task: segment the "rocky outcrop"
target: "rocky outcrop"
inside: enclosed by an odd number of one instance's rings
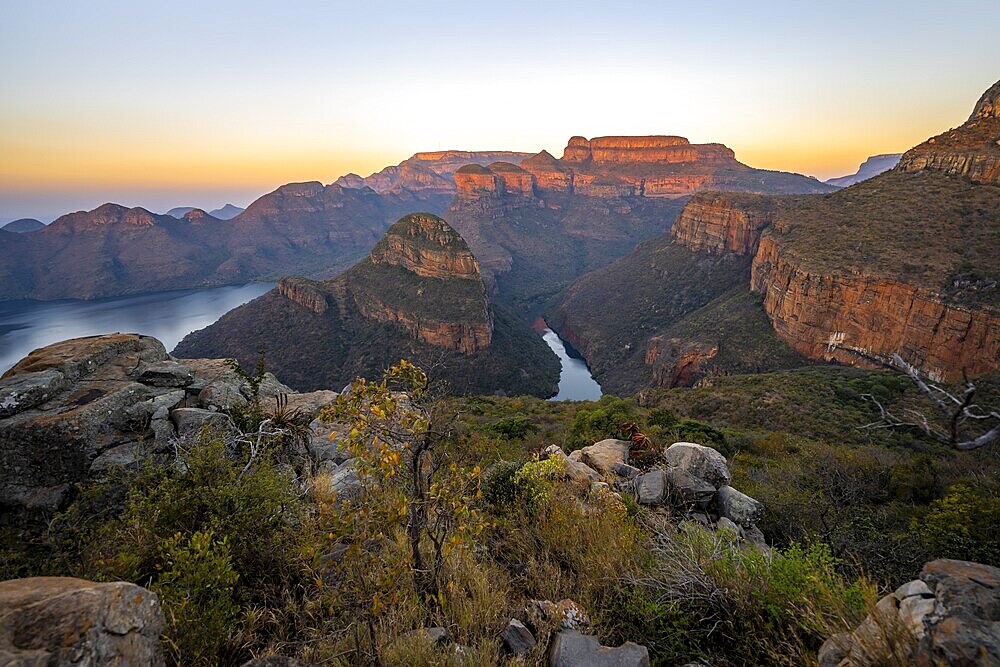
[[[160,639],[165,620],[156,595],[141,587],[126,582],[98,583],[67,577],[37,577],[0,582],[0,664],[14,666],[55,665],[128,665],[158,667],[165,664]]]
[[[174,443],[196,437],[207,427],[225,437],[234,434],[234,426],[223,410],[247,404],[251,388],[221,359],[194,359],[179,361],[169,356],[158,339],[134,334],[112,334],[63,341],[32,352],[0,378],[0,505],[14,509],[49,511],[63,507],[70,498],[72,487],[118,466],[134,466],[172,456]],[[294,405],[314,412],[337,395],[324,391],[315,402],[309,395],[297,394],[267,373],[259,389],[267,410],[274,397],[285,393],[294,397]]]
[[[776,236],[764,234],[752,266],[751,288],[764,295],[764,305],[777,333],[799,352],[810,358],[834,360],[849,364],[865,364],[865,356],[888,357],[896,353],[938,381],[961,379],[963,371],[972,376],[1000,369],[1000,312],[969,309],[945,303],[939,294],[875,273],[876,267],[869,273],[822,273],[802,267],[792,254],[785,252]]]
[[[335,184],[352,188],[368,187],[381,194],[409,195],[421,198],[433,195],[453,195],[456,190],[456,174],[463,166],[472,164],[483,166],[499,161],[518,162],[531,154],[506,151],[470,151],[448,150],[431,152],[419,152],[398,165],[388,167],[365,178],[352,173],[338,179]]]
[[[733,151],[721,144],[710,144],[692,145],[686,138],[677,136],[615,136],[599,137],[589,140],[580,136],[571,137],[564,151],[563,160],[569,162],[592,162],[598,164],[657,163],[679,163],[705,161],[722,161],[735,160],[735,155]]]
[[[492,326],[489,320],[487,311],[483,311],[485,316],[478,321],[460,322],[447,322],[439,321],[404,310],[396,308],[368,299],[359,301],[358,305],[363,315],[373,321],[398,324],[414,338],[437,347],[454,350],[467,355],[489,347],[492,337]]]
[[[291,277],[285,277],[280,280],[277,286],[278,293],[292,301],[318,314],[324,314],[329,306],[326,297],[316,283],[303,278]]]
[[[876,664],[910,664],[919,667],[977,667],[1000,664],[1000,568],[970,562],[944,559],[926,563],[917,580],[906,583],[879,601],[870,615],[853,632],[836,635],[825,642],[819,652],[819,667],[860,667]]]
[[[977,183],[1000,185],[1000,106],[1000,80],[983,94],[966,123],[959,127],[932,138],[906,152],[899,162],[898,169],[905,171],[918,171],[926,169],[961,175]]]
[[[403,268],[421,277],[442,279],[481,280],[477,261],[462,238],[441,218],[428,214],[412,214],[404,218],[406,224],[397,224],[392,226],[370,252],[370,259],[373,264],[386,264]]]
[[[685,206],[671,232],[675,241],[694,251],[719,254],[728,252],[740,255],[754,254],[762,230],[772,222],[773,207],[765,197],[700,194],[694,196]]]

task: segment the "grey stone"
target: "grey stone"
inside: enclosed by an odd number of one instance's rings
[[[725,486],[719,488],[716,494],[716,505],[719,515],[728,518],[737,524],[745,528],[755,525],[763,516],[764,508],[763,504],[731,487]]]
[[[729,519],[725,517],[720,517],[716,524],[716,532],[729,531],[738,536],[742,536],[742,531],[739,526]]]
[[[717,488],[728,484],[731,478],[725,458],[716,450],[696,443],[678,442],[669,446],[664,452],[664,456],[669,466],[681,469],[688,473],[709,483]]]
[[[640,504],[649,505],[660,505],[666,500],[667,492],[666,473],[661,470],[654,470],[639,476],[634,479],[634,487],[637,500]]]
[[[332,461],[338,464],[342,463],[350,458],[350,454],[344,447],[345,438],[342,434],[347,433],[350,427],[345,424],[327,424],[315,418],[310,425],[310,436],[307,445],[309,454],[315,462],[320,463],[326,461]],[[333,433],[337,434],[331,439]]]
[[[709,505],[716,493],[716,488],[704,480],[695,476],[680,468],[670,468],[665,471],[668,497],[671,503],[679,507],[706,509]]]
[[[349,459],[331,472],[329,483],[331,490],[335,492],[338,498],[343,499],[352,499],[357,497],[364,488],[359,478],[356,459]]]
[[[632,479],[641,473],[641,471],[635,467],[625,463],[619,463],[611,466],[611,472],[616,475],[624,479]]]
[[[241,667],[308,667],[308,665],[294,658],[283,656],[267,656],[252,659],[244,663]]]
[[[556,635],[550,647],[550,667],[648,667],[650,663],[648,649],[635,643],[628,642],[619,647],[603,647],[597,638],[589,635],[584,635],[572,630],[563,630]]]
[[[35,577],[0,582],[0,656],[4,665],[139,665],[157,667],[165,665],[160,640],[164,619],[157,596],[144,588],[125,582],[101,583],[66,577]]]
[[[842,661],[848,657],[852,651],[853,639],[850,633],[839,633],[827,639],[823,644],[818,653],[818,661],[819,667],[839,667]]]
[[[177,361],[167,360],[141,364],[132,375],[135,380],[144,384],[157,387],[187,387],[194,379],[194,374],[191,368]]]
[[[171,418],[176,426],[178,438],[190,439],[198,436],[204,431],[225,435],[235,433],[235,427],[228,416],[221,413],[199,408],[177,408],[170,413]]]
[[[0,418],[5,418],[36,406],[45,402],[66,386],[65,376],[55,368],[42,371],[24,373],[7,378],[0,379]]]
[[[505,650],[509,653],[515,655],[520,655],[530,652],[536,644],[536,640],[531,632],[523,623],[516,619],[511,618],[501,635]]]
[[[912,596],[922,596],[933,597],[934,593],[927,584],[927,583],[919,579],[916,579],[899,586],[894,593],[895,597],[901,601]]]
[[[206,408],[214,408],[222,410],[229,410],[238,409],[246,406],[248,402],[240,390],[239,384],[235,382],[211,381],[198,394],[199,404]]]

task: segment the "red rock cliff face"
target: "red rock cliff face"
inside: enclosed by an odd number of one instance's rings
[[[764,197],[745,197],[739,200],[732,196],[696,195],[686,205],[672,229],[672,234],[676,242],[693,250],[718,254],[729,252],[745,256],[754,252],[762,230],[771,223],[771,211]]]
[[[943,303],[938,296],[910,285],[867,274],[827,275],[812,273],[799,267],[793,258],[784,254],[778,240],[771,233],[764,233],[753,261],[751,287],[764,295],[764,306],[777,333],[799,352],[811,358],[833,360],[854,365],[862,363],[850,348],[883,358],[897,352],[921,370],[940,380],[960,380],[963,369],[971,376],[1000,369],[1000,314],[984,311],[973,311]]]
[[[475,280],[481,280],[478,263],[467,247],[461,250],[456,250],[456,240],[462,238],[437,216],[414,214],[410,216],[412,224],[403,228],[393,226],[372,250],[370,256],[372,263],[400,266],[420,276],[433,278]]]
[[[414,338],[435,346],[458,351],[464,354],[469,354],[485,349],[490,346],[492,338],[492,327],[488,319],[477,322],[444,322],[383,304],[372,300],[358,300],[359,309],[366,318],[381,322],[390,322],[402,326]]]
[[[327,311],[329,304],[321,288],[315,283],[306,279],[291,277],[285,277],[280,280],[277,286],[278,292],[286,298],[318,314],[322,314]]]
[[[932,138],[908,151],[902,157],[897,168],[903,171],[918,171],[924,169],[931,169],[964,176],[977,183],[1000,185],[1000,105],[1000,80],[981,97],[968,121],[959,127]]]
[[[735,156],[732,150],[720,144],[692,145],[686,138],[675,136],[647,136],[613,137],[596,137],[589,141],[582,137],[572,137],[564,152],[563,160],[569,162],[583,162],[590,161],[600,164],[656,163],[667,164],[701,161],[735,161]]]

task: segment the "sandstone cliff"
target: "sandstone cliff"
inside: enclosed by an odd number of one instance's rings
[[[959,127],[932,138],[906,152],[901,159],[898,168],[905,171],[917,171],[925,169],[937,170],[964,176],[975,182],[1000,185],[1000,80],[983,94],[967,122]]]
[[[355,188],[369,187],[380,194],[392,194],[422,198],[432,195],[450,195],[455,193],[454,175],[462,166],[470,164],[485,165],[499,161],[520,161],[531,154],[508,151],[470,151],[448,150],[432,152],[419,152],[397,165],[388,167],[365,178],[355,174],[349,174],[338,179],[335,183],[346,187]]]

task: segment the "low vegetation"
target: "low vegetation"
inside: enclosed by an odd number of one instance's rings
[[[573,600],[589,612],[592,632],[608,645],[632,640],[648,647],[655,665],[673,665],[701,658],[715,665],[811,665],[824,638],[857,625],[882,591],[912,577],[926,559],[945,556],[1000,565],[1000,492],[995,461],[984,452],[955,452],[921,440],[919,433],[859,430],[874,410],[860,395],[877,393],[887,405],[917,404],[921,397],[892,373],[820,368],[750,377],[719,378],[703,388],[648,391],[637,400],[607,396],[596,402],[556,403],[533,398],[435,398],[424,372],[403,362],[378,381],[358,381],[326,413],[348,427],[339,434],[357,463],[357,495],[341,495],[328,472],[297,469],[285,463],[277,441],[255,454],[230,448],[212,432],[179,453],[175,465],[116,472],[107,480],[80,490],[73,506],[53,522],[43,545],[19,561],[19,574],[55,574],[138,582],[159,594],[167,617],[166,642],[174,665],[238,664],[255,655],[288,654],[316,664],[505,664],[500,632],[532,599]],[[774,551],[768,554],[744,545],[727,531],[716,532],[640,507],[630,495],[577,487],[564,480],[561,459],[540,457],[538,451],[554,442],[568,451],[620,434],[622,422],[632,422],[658,446],[686,439],[713,446],[730,458],[735,485],[766,504],[762,527]],[[547,641],[556,628],[540,623],[526,664],[545,664]],[[433,625],[446,628],[454,644],[434,646],[419,630]],[[988,381],[982,394],[996,396],[1000,382]]]

